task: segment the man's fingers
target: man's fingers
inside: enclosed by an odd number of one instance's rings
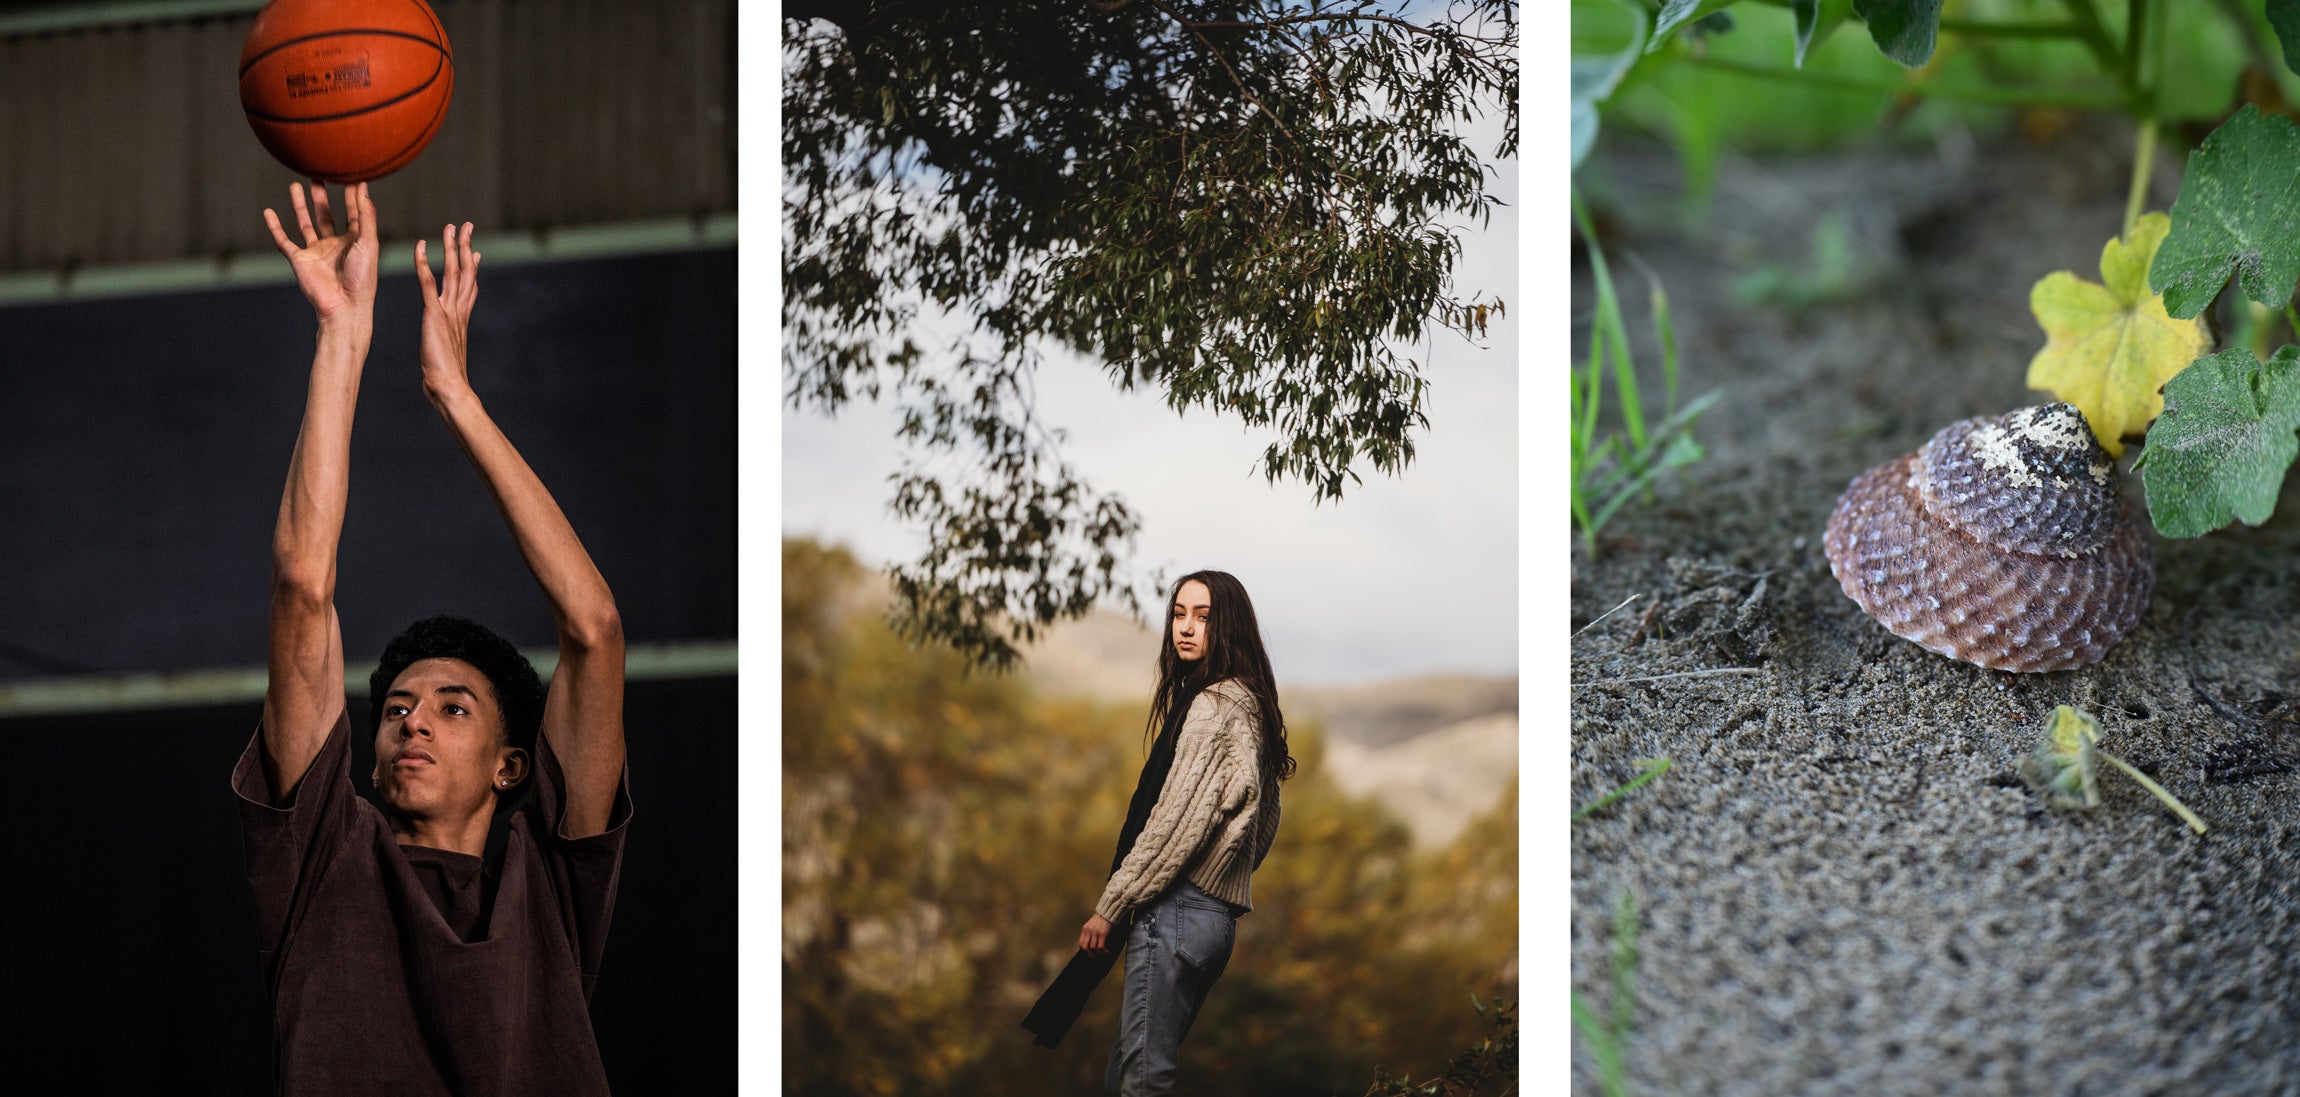
[[[452,288],[457,285],[461,266],[457,252],[454,227],[450,225],[443,230],[443,276],[447,285]]]
[[[462,227],[459,249],[463,258],[462,269],[463,286],[467,302],[476,293],[476,275],[477,253],[472,250],[470,245],[473,229],[472,222],[465,222]]]
[[[419,239],[416,244],[414,254],[419,283],[424,299],[428,305],[436,300],[438,296],[435,280],[428,263],[424,241]]]
[[[311,190],[312,204],[312,218],[318,228],[318,236],[323,239],[334,236],[333,212],[328,197],[326,184],[317,182]]]
[[[368,240],[373,241],[378,235],[376,214],[368,184],[364,182],[358,185],[359,195],[358,207],[361,212],[361,231]]]
[[[316,242],[317,236],[307,204],[303,186],[300,182],[293,182],[290,189],[292,202],[304,243],[307,247]]]
[[[298,249],[287,236],[278,215],[267,207],[264,211],[264,218],[275,244],[284,256],[292,259]]]
[[[473,266],[473,254],[470,246],[473,224],[468,221],[463,223],[457,249],[461,260],[460,267],[463,288],[467,290],[473,286],[475,273]]]

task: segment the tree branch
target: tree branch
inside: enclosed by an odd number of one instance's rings
[[[1150,0],[1153,4],[1180,25],[1188,29],[1223,67],[1242,94],[1274,123],[1290,144],[1299,145],[1291,131],[1277,115],[1271,111],[1245,83],[1219,48],[1203,33],[1164,0]]]
[[[1175,18],[1185,27],[1191,29],[1233,29],[1278,30],[1292,25],[1313,22],[1350,22],[1369,21],[1390,24],[1416,34],[1433,37],[1443,37],[1441,33],[1397,16],[1368,13],[1307,13],[1264,20],[1226,20],[1192,21]],[[1457,37],[1488,44],[1501,45],[1504,40],[1457,33]]]

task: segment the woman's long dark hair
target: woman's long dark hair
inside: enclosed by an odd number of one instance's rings
[[[1297,766],[1287,747],[1284,722],[1271,669],[1251,602],[1242,584],[1226,571],[1202,570],[1181,577],[1172,586],[1162,630],[1157,686],[1145,733],[1153,737],[1161,731],[1173,702],[1184,689],[1195,689],[1233,678],[1253,696],[1258,711],[1263,768],[1284,780],[1292,777]],[[1174,648],[1172,622],[1181,589],[1193,580],[1207,586],[1210,598],[1206,654],[1196,661],[1183,661]]]

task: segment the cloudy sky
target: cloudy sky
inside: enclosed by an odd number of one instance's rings
[[[1515,674],[1518,662],[1517,331],[1528,310],[1517,289],[1517,163],[1502,163],[1492,192],[1510,205],[1496,210],[1489,226],[1466,233],[1455,288],[1506,300],[1511,315],[1494,321],[1484,347],[1442,330],[1406,353],[1426,364],[1429,429],[1417,437],[1417,460],[1396,479],[1362,469],[1363,483],[1337,503],[1317,506],[1308,488],[1292,480],[1269,484],[1253,467],[1269,435],[1249,431],[1236,419],[1199,412],[1178,418],[1151,390],[1120,394],[1093,360],[1050,354],[1038,377],[1038,407],[1045,422],[1069,431],[1062,452],[1092,486],[1121,495],[1144,521],[1136,546],[1136,567],[1175,574],[1206,566],[1236,573],[1252,595],[1276,669],[1284,681],[1334,683],[1438,672]],[[843,544],[872,566],[915,557],[924,540],[888,513],[889,480],[902,461],[891,408],[857,403],[832,420],[782,407],[781,532]]]

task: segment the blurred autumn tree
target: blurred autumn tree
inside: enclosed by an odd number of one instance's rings
[[[1033,697],[1020,681],[973,673],[954,651],[909,646],[884,623],[885,585],[842,551],[795,540],[784,544],[784,1092],[802,1097],[931,1097],[993,1093],[1098,1092],[1120,995],[1116,971],[1058,1050],[1035,1048],[1019,1024],[1029,1005],[1068,956],[1102,881],[1142,756],[1142,710]],[[1183,1050],[1193,1091],[1215,1097],[1324,1097],[1363,1093],[1377,1068],[1429,1076],[1488,1032],[1469,998],[1516,997],[1516,793],[1442,850],[1417,855],[1401,825],[1370,803],[1343,795],[1324,773],[1322,734],[1308,725],[1289,729],[1301,772],[1284,786],[1285,818],[1277,845],[1255,879],[1255,910],[1240,921],[1236,954]]]
[[[1000,666],[1044,624],[1083,614],[1101,597],[1136,601],[1119,559],[1140,523],[1121,499],[1082,483],[1033,409],[1034,371],[1048,345],[1100,359],[1117,386],[1155,385],[1176,412],[1205,407],[1271,431],[1261,470],[1307,482],[1318,502],[1338,498],[1364,465],[1395,474],[1414,457],[1413,431],[1427,426],[1421,364],[1398,352],[1441,326],[1480,334],[1499,303],[1452,287],[1460,227],[1488,214],[1487,158],[1515,158],[1517,143],[1517,21],[1514,1],[1031,0],[951,5],[940,0],[789,0],[783,5],[784,361],[791,404],[833,414],[855,397],[896,396],[910,453],[891,499],[897,513],[924,526],[930,546],[919,559],[893,568],[903,629]],[[1462,131],[1486,113],[1503,120],[1492,151],[1474,148]],[[946,314],[963,335],[936,341],[921,323]]]

